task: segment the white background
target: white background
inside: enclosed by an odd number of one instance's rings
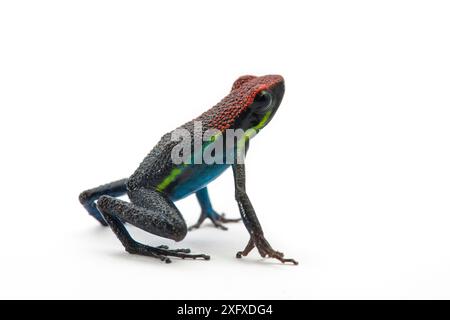
[[[157,1],[2,1],[0,5],[1,208],[0,257],[0,298],[146,298],[150,299],[219,298],[450,298],[450,4],[444,1]],[[227,94],[233,81],[242,74],[282,74],[286,81],[286,97],[272,122],[253,140],[247,160],[248,192],[272,246],[301,261],[297,267],[262,259],[255,252],[240,261],[233,256],[245,246],[249,235],[242,224],[231,225],[228,233],[207,226],[191,233],[179,244],[131,229],[140,242],[184,247],[213,256],[211,261],[174,261],[170,266],[151,258],[127,255],[109,228],[101,228],[77,202],[80,191],[130,175],[163,134],[207,110]],[[209,187],[214,207],[232,217],[238,217],[231,172],[227,172]],[[199,211],[194,197],[177,202],[189,225],[196,221]]]

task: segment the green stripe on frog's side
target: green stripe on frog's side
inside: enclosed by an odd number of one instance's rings
[[[193,164],[194,163],[195,155],[192,155],[190,163],[183,163],[181,169],[180,167],[176,167],[172,169],[168,176],[163,179],[163,181],[156,186],[156,190],[160,191],[160,192],[167,188],[183,171],[189,164]],[[207,141],[207,143],[202,145],[202,155],[203,153],[203,149],[208,145],[215,141],[223,133],[218,133],[211,137],[210,141]]]
[[[162,182],[157,185],[156,189],[161,192],[162,191],[172,182],[176,179],[176,177],[182,173],[182,171],[180,168],[176,167],[174,168],[173,168],[169,175],[165,178],[164,178]]]
[[[261,129],[268,121],[270,117],[272,112],[268,111],[257,125],[247,130],[246,131],[243,136],[238,142],[238,150],[245,150],[245,143],[257,133],[257,131]],[[182,168],[179,167],[173,168],[169,175],[165,178],[164,178],[162,182],[158,184],[156,188],[158,191],[162,191],[166,189],[183,171],[183,170],[188,164],[184,163]],[[221,131],[211,137],[209,141],[202,145],[202,151],[209,145],[218,139],[222,135]]]
[[[194,163],[195,155],[192,155],[190,163],[183,163],[181,168],[177,167],[173,168],[169,175],[165,178],[164,178],[162,182],[157,185],[156,189],[161,192],[167,188],[183,171],[188,165]],[[205,147],[217,140],[221,135],[222,133],[220,132],[216,134],[212,136],[211,135],[210,141],[208,141],[204,144],[202,144],[202,155],[205,148]]]

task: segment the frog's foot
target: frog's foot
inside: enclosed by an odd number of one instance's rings
[[[161,245],[156,248],[159,249],[168,250],[173,252],[190,253],[191,251],[191,250],[187,248],[185,249],[169,249],[169,247],[165,245]]]
[[[224,223],[237,222],[241,221],[241,219],[240,218],[234,219],[229,219],[225,217],[225,213],[220,215],[216,212],[212,210],[207,212],[203,211],[202,212],[197,222],[193,225],[188,228],[188,231],[191,231],[200,227],[206,219],[207,219],[211,220],[214,226],[215,227],[222,230],[228,230],[228,228],[223,225]]]
[[[166,263],[170,263],[173,261],[168,257],[175,257],[183,259],[193,259],[193,260],[197,259],[210,260],[210,256],[203,254],[190,254],[190,249],[170,249],[167,246],[163,245],[156,247],[152,247],[144,245],[138,243],[134,243],[134,245],[125,249],[131,254],[136,254],[154,257],[157,258]]]
[[[297,261],[293,259],[285,258],[283,253],[275,250],[271,247],[267,240],[262,236],[253,236],[249,241],[245,249],[242,251],[237,252],[236,257],[238,258],[242,258],[242,256],[247,256],[250,251],[256,246],[261,256],[264,257],[274,258],[284,263],[291,263],[295,265],[299,265]]]

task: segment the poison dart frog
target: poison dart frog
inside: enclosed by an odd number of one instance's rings
[[[216,138],[232,130],[240,130],[244,132],[230,147],[223,138],[220,143],[224,145],[224,157],[233,154],[232,159],[223,162],[217,161],[213,163],[186,161],[179,163],[174,160],[173,151],[180,142],[173,138],[173,132],[166,133],[144,159],[136,170],[130,177],[113,182],[82,192],[79,196],[80,202],[89,213],[104,226],[109,226],[121,242],[127,252],[157,258],[167,263],[171,262],[170,256],[185,259],[211,259],[207,254],[192,254],[189,249],[170,249],[166,246],[150,246],[138,242],[131,237],[124,224],[128,223],[149,233],[177,241],[184,239],[188,231],[197,228],[208,218],[218,228],[226,230],[225,223],[238,221],[241,219],[229,219],[213,210],[206,186],[231,166],[233,172],[235,195],[242,221],[251,236],[244,250],[237,252],[236,257],[247,256],[252,249],[256,247],[262,257],[274,258],[284,263],[298,264],[296,260],[285,258],[282,252],[274,250],[266,239],[254,209],[246,192],[245,171],[244,161],[239,161],[238,155],[247,153],[250,140],[272,120],[282,100],[285,91],[284,78],[279,75],[254,76],[246,75],[238,78],[233,84],[230,93],[218,103],[195,119],[186,123],[175,130],[187,133],[195,152],[194,144],[198,142],[198,136],[212,130],[217,133],[210,139],[201,139],[200,149],[204,151]],[[173,202],[193,194],[196,195],[201,208],[201,214],[196,224],[188,228],[183,217]],[[116,198],[128,194],[129,202]],[[196,130],[196,123],[201,123],[201,130]]]

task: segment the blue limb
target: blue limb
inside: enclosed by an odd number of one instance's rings
[[[225,218],[225,214],[218,214],[212,207],[208,192],[207,187],[205,187],[196,192],[196,196],[199,203],[201,207],[201,212],[198,222],[188,228],[189,231],[199,228],[206,219],[210,219],[215,227],[223,230],[227,230],[227,227],[224,226],[223,223],[238,222],[242,219],[231,219]]]
[[[103,195],[107,195],[112,197],[116,197],[124,195],[127,191],[126,183],[128,179],[122,179],[117,181],[106,184],[100,186],[92,189],[87,190],[83,192],[79,195],[79,201],[88,212],[92,216],[99,222],[104,226],[109,226],[98,209],[95,202]]]

